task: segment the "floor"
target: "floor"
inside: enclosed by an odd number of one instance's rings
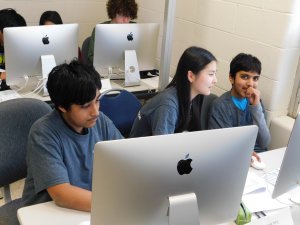
[[[14,199],[18,198],[22,196],[23,186],[24,188],[24,182],[25,180],[23,179],[21,180],[16,182],[10,185],[11,191],[11,195],[12,199]],[[0,200],[0,205],[1,207],[4,203],[4,199],[2,198]],[[0,194],[1,196],[2,197],[2,193]],[[1,191],[3,190],[1,189],[0,189]]]

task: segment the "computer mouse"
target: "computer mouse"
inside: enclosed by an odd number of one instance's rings
[[[90,225],[90,221],[88,219],[87,221],[83,221],[78,224],[79,225]]]
[[[266,164],[265,163],[261,161],[259,162],[256,157],[252,156],[251,165],[252,167],[258,170],[262,170],[266,168]]]

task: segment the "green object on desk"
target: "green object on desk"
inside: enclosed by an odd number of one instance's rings
[[[238,225],[243,225],[248,223],[252,221],[251,220],[252,214],[244,204],[245,203],[241,202],[239,211],[236,219],[235,222]]]

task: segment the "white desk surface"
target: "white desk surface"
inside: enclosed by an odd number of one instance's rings
[[[76,225],[83,221],[89,220],[90,216],[90,213],[74,210],[62,208],[55,205],[54,202],[48,202],[22,208],[18,210],[18,217],[21,225],[72,225]],[[284,154],[285,148],[274,150],[266,152],[260,154],[261,158],[267,165],[266,171],[268,170],[272,170],[279,167],[281,163]],[[300,206],[294,206],[291,208],[292,216],[294,221],[294,225],[300,225]],[[250,170],[258,174],[263,172],[250,168]],[[222,225],[233,225],[236,223],[230,222]]]
[[[280,167],[284,154],[286,148],[282,148],[278,149],[272,150],[266,152],[260,153],[261,160],[265,163],[266,163],[266,167],[265,171],[266,172],[271,171]],[[294,225],[300,225],[300,205],[295,205],[291,207],[290,207],[294,223]],[[262,171],[256,170],[252,168],[249,169],[257,174],[260,174],[265,173]]]
[[[141,84],[136,86],[126,87],[124,87],[124,80],[111,80],[111,87],[114,88],[121,89],[125,89],[131,92],[147,91],[150,92],[158,89],[159,76],[158,76],[151,78],[141,79]],[[42,95],[35,93],[30,92],[26,93],[20,93],[22,97],[32,98],[39,99],[43,101],[50,101],[50,97],[48,96],[43,97]],[[103,88],[102,87],[101,92],[108,90]]]
[[[52,201],[27,207],[22,208],[18,210],[18,218],[21,225],[78,225],[81,221],[85,221],[90,219],[90,213],[59,207]]]

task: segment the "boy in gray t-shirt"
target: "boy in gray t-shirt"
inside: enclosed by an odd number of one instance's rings
[[[38,120],[32,127],[30,131],[27,149],[27,164],[28,168],[22,200],[24,206],[53,200],[57,205],[68,208],[85,211],[90,211],[91,207],[91,198],[93,151],[96,142],[123,138],[112,122],[103,114],[99,110],[99,101],[101,85],[100,76],[93,67],[81,64],[76,61],[74,61],[69,64],[63,64],[54,68],[50,73],[48,78],[47,85],[48,90],[51,100],[54,104],[55,108],[52,112]]]

